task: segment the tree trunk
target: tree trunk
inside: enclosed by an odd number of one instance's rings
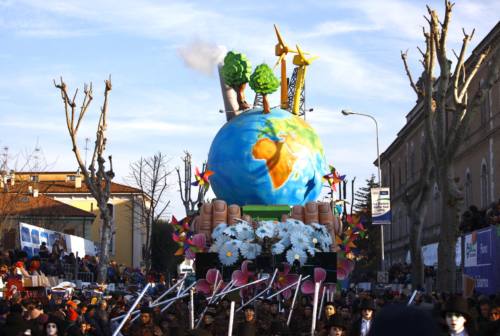
[[[237,93],[237,99],[239,106],[239,110],[245,110],[249,108],[250,108],[250,106],[246,101],[245,94],[244,90],[245,92],[246,84],[248,83],[244,83],[241,85],[236,89]]]
[[[424,280],[424,266],[422,252],[422,230],[423,224],[418,215],[414,213],[409,214],[411,222],[411,233],[409,238],[410,248],[411,263],[412,285],[413,289],[423,288]]]
[[[267,96],[268,95],[263,95],[263,113],[266,114],[270,113],[270,109],[269,102]]]
[[[148,218],[148,223],[146,227],[146,237],[145,250],[145,254],[143,257],[145,264],[146,269],[148,272],[151,268],[151,255],[152,257],[151,248],[151,234],[152,222],[153,222],[152,218]]]
[[[101,213],[102,222],[102,231],[100,244],[99,259],[97,279],[97,283],[105,283],[107,280],[107,270],[109,263],[109,245],[111,241],[111,218],[108,212],[107,205],[105,209],[106,210],[100,209]]]
[[[456,264],[455,260],[456,254],[457,224],[456,211],[453,204],[455,202],[451,193],[450,177],[448,164],[442,164],[438,170],[440,184],[439,188],[441,193],[441,201],[440,230],[438,250],[438,270],[437,274],[438,280],[437,286],[438,291],[452,293],[456,293]]]

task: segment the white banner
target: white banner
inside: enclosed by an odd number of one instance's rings
[[[391,224],[391,209],[390,188],[371,188],[372,220],[372,225],[384,225]]]
[[[19,227],[20,241],[21,249],[26,252],[30,257],[38,255],[40,246],[44,242],[45,242],[50,253],[55,240],[59,239],[63,246],[63,247],[68,254],[72,252],[82,258],[86,255],[95,256],[96,252],[94,242],[81,237],[58,232],[32,225],[20,222]]]

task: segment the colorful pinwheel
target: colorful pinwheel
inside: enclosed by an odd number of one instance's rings
[[[353,262],[355,261],[345,258],[338,257],[337,260],[337,280],[343,280],[347,278],[354,268],[355,263]]]
[[[206,239],[205,234],[194,234],[189,228],[189,218],[187,217],[181,220],[180,223],[173,215],[171,224],[174,226],[174,231],[172,234],[172,238],[179,246],[178,250],[175,253],[176,256],[184,255],[186,259],[193,259],[196,253],[205,251]]]
[[[195,169],[195,177],[196,181],[191,184],[194,186],[209,187],[210,183],[209,182],[209,177],[214,174],[214,172],[207,169],[200,173],[200,172],[197,166]]]
[[[336,191],[336,185],[340,182],[344,180],[346,175],[339,175],[339,174],[335,168],[331,165],[329,165],[330,171],[329,173],[323,176],[323,177],[328,183],[330,187],[333,191]]]
[[[341,258],[345,258],[347,254],[351,255],[354,259],[357,252],[356,247],[357,247],[356,242],[360,239],[364,239],[366,236],[366,230],[360,220],[360,215],[347,215],[346,218],[347,224],[345,229],[341,235],[337,235],[335,239],[337,246],[337,251],[340,257]]]

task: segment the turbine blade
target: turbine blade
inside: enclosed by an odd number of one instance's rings
[[[305,60],[304,54],[303,53],[298,44],[296,46],[298,55],[304,60]]]
[[[286,55],[285,53],[284,53],[280,55],[278,59],[273,68],[273,70],[276,69],[277,66],[279,65]]]
[[[319,56],[314,56],[306,60],[306,63],[309,64],[313,62],[315,60],[319,58]]]
[[[280,45],[285,46],[283,39],[280,33],[276,24],[274,24],[274,28],[276,33],[279,44],[282,44]]]

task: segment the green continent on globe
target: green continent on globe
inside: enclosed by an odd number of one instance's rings
[[[229,203],[242,205],[255,204],[275,205],[279,204],[296,205],[303,205],[308,202],[317,200],[322,188],[322,177],[327,171],[323,148],[317,135],[311,127],[301,118],[279,108],[275,108],[268,114],[263,114],[261,109],[253,109],[245,112],[233,119],[221,128],[211,144],[208,160],[208,169],[214,171],[214,175],[210,179],[211,185],[218,199],[222,199]]]

